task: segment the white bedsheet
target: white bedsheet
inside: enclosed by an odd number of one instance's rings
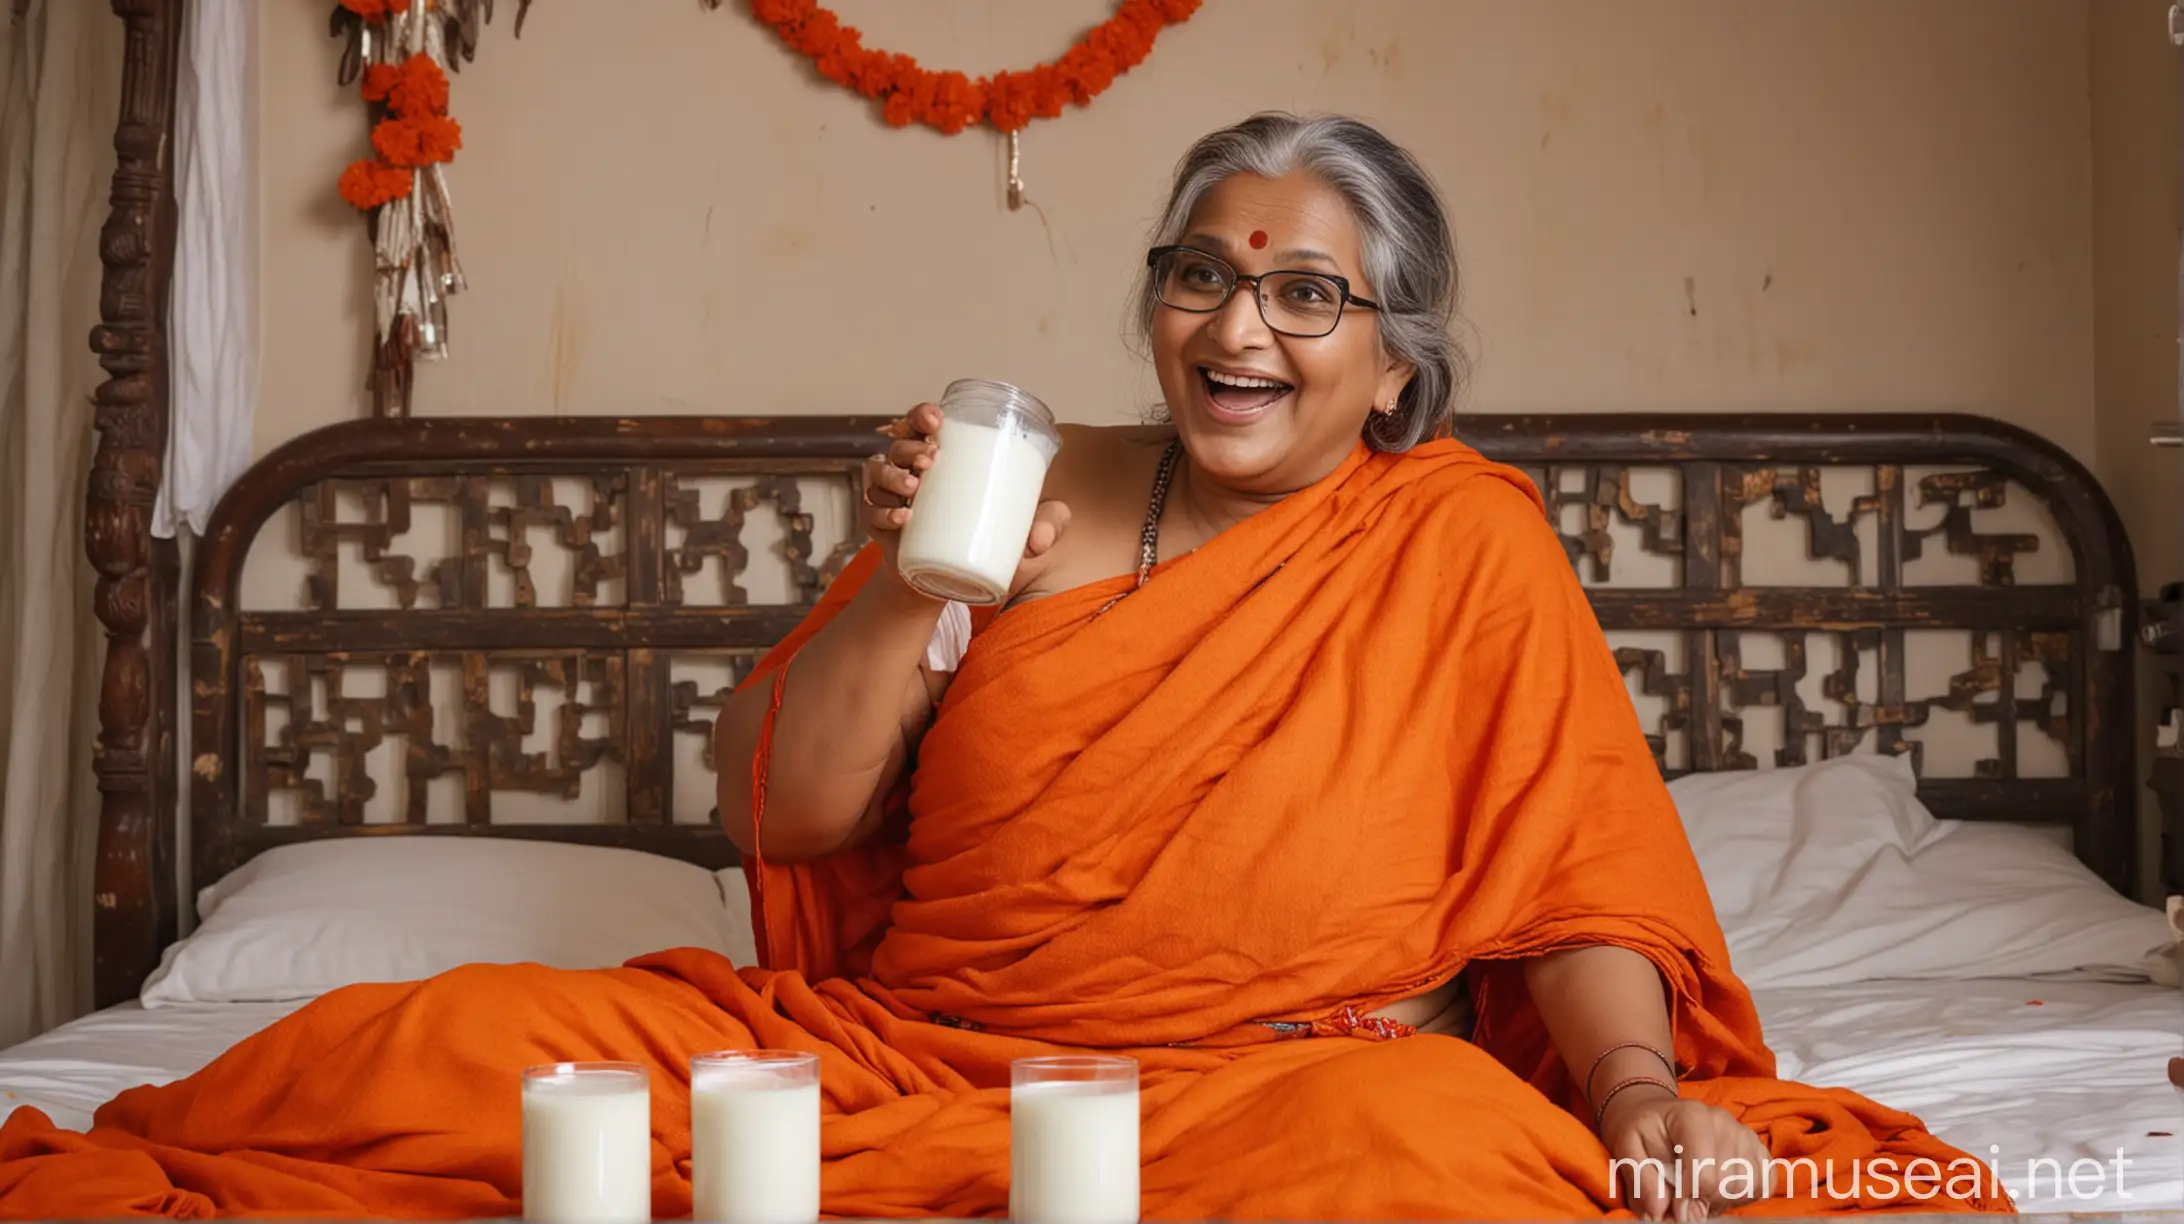
[[[2166,1080],[2167,1059],[2184,1054],[2184,994],[2144,983],[1991,981],[1899,982],[1758,992],[1757,1003],[1782,1076],[1815,1085],[1846,1088],[1917,1117],[1944,1141],[1995,1166],[2022,1212],[2116,1212],[2184,1209],[2184,1098]]]
[[[1783,1077],[1853,1090],[1918,1117],[1947,1142],[1996,1165],[2022,1212],[2113,1212],[2184,1209],[2184,1099],[2165,1082],[2166,1059],[2184,1054],[2184,995],[2155,986],[2086,982],[1989,981],[1893,983],[1765,991],[1756,998]],[[165,1083],[191,1073],[234,1044],[293,1010],[294,1004],[201,1004],[146,1010],[131,1004],[89,1016],[0,1054],[0,1114],[34,1104],[66,1128],[85,1129],[96,1107],[131,1085]],[[2083,1163],[2076,1194],[2068,1180],[2074,1162],[2100,1162],[2099,1178]]]
[[[131,1086],[164,1084],[193,1073],[237,1043],[299,1007],[296,1003],[190,1004],[147,1010],[133,1002],[86,1016],[0,1053],[0,1118],[23,1106],[37,1106],[62,1128],[86,1130],[97,1107]]]

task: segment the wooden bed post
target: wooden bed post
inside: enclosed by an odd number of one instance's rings
[[[175,229],[172,170],[175,82],[184,0],[111,0],[126,29],[126,51],[109,214],[100,235],[102,321],[89,340],[108,376],[95,393],[98,440],[86,493],[85,549],[97,576],[94,608],[108,638],[99,696],[95,770],[101,796],[95,888],[94,933],[96,1005],[103,1008],[131,999],[175,933],[174,846],[175,605],[178,577],[175,544],[152,537],[151,520],[166,447],[169,407],[165,317]]]

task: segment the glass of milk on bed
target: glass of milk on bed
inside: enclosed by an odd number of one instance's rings
[[[616,1062],[573,1062],[532,1067],[525,1071],[522,1086],[522,1182],[524,1219],[555,1224],[647,1224],[652,1218],[652,1135],[648,1073],[641,1065]]]
[[[816,1055],[791,1051],[725,1051],[697,1056],[691,1060],[691,1113],[693,1218],[725,1224],[807,1224],[820,1218],[820,1067]]]
[[[1010,1219],[1021,1224],[1134,1224],[1140,1213],[1139,1066],[1130,1058],[1102,1056],[1058,1056],[1016,1060],[1012,1065],[1011,1112]]]
[[[983,380],[958,380],[947,388],[939,404],[943,417],[934,464],[920,478],[898,549],[898,569],[907,583],[931,596],[972,605],[1003,603],[1024,551],[1049,467],[1061,444],[1052,413],[1037,399],[1010,384]]]

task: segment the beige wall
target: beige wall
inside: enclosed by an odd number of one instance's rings
[[[970,372],[1024,380],[1072,420],[1121,420],[1152,391],[1121,343],[1121,301],[1171,165],[1191,138],[1260,107],[1344,109],[1378,122],[1420,154],[1445,187],[1465,262],[1467,334],[1481,361],[1470,410],[1970,409],[2030,425],[2090,458],[2095,446],[2085,9],[2056,0],[1551,2],[1532,0],[1213,0],[1092,107],[1031,128],[1023,171],[1046,216],[1000,206],[1001,141],[885,128],[862,100],[821,81],[749,17],[745,4],[590,2],[537,5],[519,43],[504,16],[453,88],[468,144],[453,166],[461,252],[474,287],[454,304],[454,356],[419,375],[419,413],[894,411]],[[365,146],[361,104],[335,86],[322,13],[307,5],[265,6],[266,363],[258,447],[363,412],[366,256],[358,222],[333,195],[333,178]],[[1105,0],[837,0],[874,44],[975,71],[1034,63],[1113,7]]]
[[[2154,450],[2145,443],[2150,423],[2178,414],[2179,53],[2166,36],[2167,0],[2102,0],[2093,9],[2090,43],[2094,299],[2098,420],[2096,472],[2118,504],[2134,543],[2142,584],[2150,597],[2161,582],[2184,580],[2184,452]],[[2149,669],[2141,729],[2142,751],[2152,751],[2152,688]],[[2159,843],[2149,837],[2146,857],[2154,859]]]
[[[2180,166],[2178,51],[2165,35],[2166,0],[2106,0],[2094,9],[2090,48],[2095,367],[2098,406],[2097,471],[2128,523],[2147,586],[2184,579],[2184,457],[2146,445],[2151,422],[2177,417]]]

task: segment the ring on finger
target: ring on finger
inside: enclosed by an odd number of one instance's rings
[[[881,455],[875,454],[866,456],[864,463],[867,470],[865,479],[862,483],[861,496],[864,505],[875,508],[889,508],[873,500],[872,494],[877,481],[877,472],[873,469],[883,469],[886,465],[886,458]]]

